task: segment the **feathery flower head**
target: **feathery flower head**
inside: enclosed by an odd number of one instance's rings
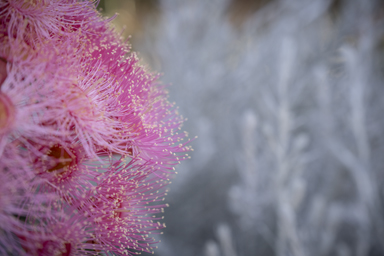
[[[163,228],[163,224],[156,222],[162,218],[154,215],[162,212],[166,204],[157,204],[163,200],[165,191],[164,187],[168,184],[168,180],[163,180],[154,175],[151,166],[143,165],[141,161],[133,159],[125,163],[116,163],[111,166],[109,170],[97,177],[99,184],[88,191],[85,198],[81,202],[80,210],[95,224],[95,241],[109,248],[116,248],[115,251],[123,254],[128,253],[127,248],[149,252],[154,248],[153,243],[156,241],[149,235],[157,233],[159,229]]]
[[[163,201],[170,176],[178,162],[190,157],[185,153],[191,149],[184,140],[188,135],[179,132],[184,119],[179,115],[174,105],[168,102],[166,89],[157,80],[159,75],[149,73],[145,68],[139,65],[137,57],[109,25],[110,19],[103,19],[96,10],[94,1],[58,0],[46,1],[0,0],[0,105],[0,171],[5,178],[0,186],[0,232],[5,235],[0,238],[0,253],[8,253],[42,255],[94,255],[111,252],[120,255],[133,255],[141,251],[152,252],[157,241],[151,236],[166,225],[159,222],[165,205]]]
[[[49,215],[47,206],[51,200],[56,200],[56,196],[50,193],[36,194],[31,190],[31,186],[38,186],[43,184],[35,179],[29,167],[24,165],[23,156],[15,145],[11,144],[4,149],[0,158],[0,173],[1,177],[0,184],[0,228],[1,232],[0,241],[0,254],[5,255],[9,254],[14,255],[25,255],[27,251],[35,246],[36,239],[39,239],[42,232],[44,232],[44,227],[40,225],[42,220],[46,219]],[[36,235],[27,240],[23,239],[31,234],[32,231]],[[34,218],[39,220],[39,222],[32,221]]]

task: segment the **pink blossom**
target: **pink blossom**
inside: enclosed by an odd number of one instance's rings
[[[39,224],[44,219],[49,218],[49,209],[47,206],[50,201],[57,199],[55,194],[49,193],[43,193],[36,194],[32,188],[43,184],[39,181],[34,179],[35,178],[29,167],[24,165],[24,155],[16,145],[10,144],[4,150],[0,158],[0,228],[1,232],[0,241],[0,255],[12,254],[21,255],[27,254],[27,251],[35,246],[34,244],[44,230],[43,226]],[[27,241],[22,237],[28,237],[32,231],[36,234]],[[34,222],[37,218],[40,222]]]
[[[0,230],[4,235],[0,236],[0,253],[43,255],[96,255],[100,252],[110,252],[132,255],[139,251],[152,252],[157,241],[151,236],[166,226],[160,222],[165,205],[163,201],[175,165],[187,158],[190,148],[185,141],[186,133],[179,133],[184,119],[179,115],[174,105],[168,102],[166,88],[158,82],[158,75],[150,73],[138,63],[138,58],[110,27],[107,19],[102,18],[91,1],[60,0],[42,1],[2,0],[0,4],[0,170],[3,178],[0,183]]]
[[[157,215],[162,213],[163,209],[166,205],[162,202],[166,191],[164,187],[168,184],[168,180],[160,179],[155,175],[151,174],[152,170],[151,166],[144,165],[138,160],[132,160],[127,163],[121,165],[115,164],[105,173],[98,178],[99,182],[97,186],[89,190],[81,208],[86,214],[95,224],[95,233],[96,239],[103,247],[116,252],[122,254],[127,254],[130,250],[150,252],[155,248],[153,244],[156,242],[150,234],[160,234],[159,230],[166,226],[159,222],[163,217]]]

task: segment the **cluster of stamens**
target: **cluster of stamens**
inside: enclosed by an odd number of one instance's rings
[[[118,255],[130,255],[142,252],[153,252],[157,240],[152,236],[165,227],[161,216],[166,206],[163,202],[176,165],[182,160],[189,158],[187,152],[192,150],[185,139],[188,135],[180,131],[184,119],[179,115],[174,103],[168,102],[166,89],[157,81],[159,75],[149,73],[143,66],[139,65],[137,56],[130,52],[130,46],[122,41],[109,25],[109,20],[104,19],[98,14],[92,1],[60,0],[47,1],[43,0],[6,0],[0,2],[0,106],[0,175],[16,189],[11,191],[12,212],[0,215],[10,221],[10,225],[0,224],[0,232],[7,235],[0,238],[0,255],[4,244],[10,243],[8,237],[19,237],[5,252],[12,254],[63,255],[81,254],[94,255],[111,252]]]

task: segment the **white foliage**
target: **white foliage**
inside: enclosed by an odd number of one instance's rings
[[[183,224],[179,234],[176,227],[170,237],[176,242],[167,244],[172,255],[198,255],[204,252],[206,256],[231,255],[303,255],[348,255],[365,256],[373,252],[384,254],[383,190],[384,178],[384,130],[383,115],[384,107],[382,82],[384,78],[384,19],[381,13],[384,7],[380,1],[280,0],[271,1],[246,19],[240,28],[230,22],[229,17],[231,2],[225,1],[183,0],[161,0],[162,20],[155,35],[151,35],[152,41],[146,41],[140,51],[157,60],[166,81],[172,82],[171,97],[177,99],[181,113],[189,118],[188,131],[201,137],[195,141],[193,160],[185,164],[188,174],[180,173],[180,184],[170,196],[175,202],[176,212],[169,221]],[[219,232],[213,231],[222,222],[229,223]],[[232,249],[223,249],[223,244],[230,244]]]

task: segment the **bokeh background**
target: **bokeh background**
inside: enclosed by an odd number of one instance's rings
[[[119,12],[113,23],[124,38],[131,36],[132,48],[152,71],[162,72],[162,83],[169,84],[170,100],[176,102],[182,115],[189,118],[184,127],[191,137],[199,136],[193,143],[192,159],[181,164],[167,198],[170,207],[165,210],[165,221],[167,225],[156,253],[161,256],[270,256],[326,256],[330,255],[347,256],[384,256],[384,18],[384,1],[379,0],[105,0],[98,5],[103,14],[110,17]]]

